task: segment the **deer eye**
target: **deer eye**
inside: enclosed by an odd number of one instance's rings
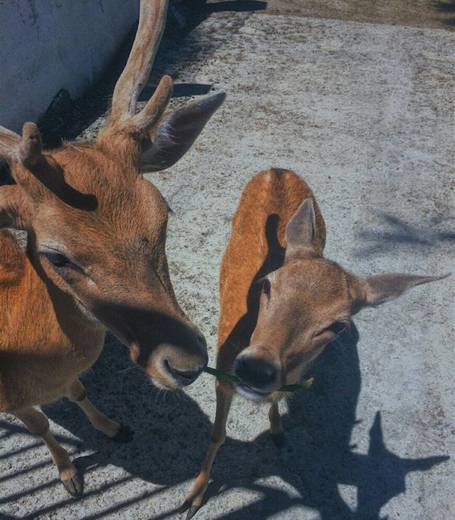
[[[345,330],[347,329],[349,325],[347,322],[341,321],[335,321],[331,326],[326,329],[332,332],[338,336],[339,335]]]
[[[335,340],[339,336],[347,329],[350,327],[350,321],[340,321],[342,320],[333,322],[330,326],[323,329],[319,332],[314,335],[315,340],[319,341],[330,342]]]
[[[42,254],[54,267],[59,268],[67,267],[67,266],[71,265],[71,262],[67,257],[60,253],[54,252],[43,252]]]

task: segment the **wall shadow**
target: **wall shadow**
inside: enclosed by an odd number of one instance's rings
[[[438,11],[443,12],[451,13],[455,13],[455,1],[451,0],[448,0],[444,1],[439,1],[435,2],[435,7]]]
[[[174,98],[197,96],[205,95],[210,93],[212,86],[211,84],[193,83],[175,83],[174,86],[172,96]],[[156,85],[151,86],[147,85],[144,89],[140,96],[139,100],[144,101],[148,100],[153,94],[156,88]]]
[[[37,122],[42,135],[45,147],[50,148],[60,146],[63,140],[73,140],[100,117],[108,111],[115,84],[126,63],[136,31],[136,27],[119,46],[118,50],[104,70],[100,79],[91,86],[82,97],[73,100],[67,90],[62,88],[55,96],[52,102]],[[162,40],[152,71],[150,82],[140,100],[148,99],[153,93],[159,77],[181,60],[175,52],[181,49],[183,39],[202,22],[213,13],[224,11],[240,11],[245,12],[266,9],[266,2],[254,1],[232,1],[206,5],[205,0],[192,0],[183,2],[174,2],[170,4],[165,33]],[[206,85],[185,83],[175,86],[174,97],[205,95],[211,90]],[[191,59],[197,61],[200,53],[208,50],[200,48]]]
[[[222,12],[251,12],[265,10],[267,7],[267,1],[251,0],[237,0],[219,1],[206,3],[206,0],[189,0],[171,3],[169,10],[171,17],[171,26],[179,31],[190,32],[213,13]]]
[[[208,4],[206,8],[210,12],[229,11],[244,12],[253,11],[266,10],[268,1],[248,0],[229,0],[227,1],[219,1],[215,3]]]
[[[68,90],[63,88],[57,92],[49,106],[38,119],[37,123],[41,133],[44,147],[50,149],[58,147],[66,140],[74,140],[91,125],[109,110],[114,86],[126,63],[136,30],[136,26],[120,45],[117,51],[104,70],[100,78],[79,98],[72,99]],[[141,96],[140,100],[144,101],[152,95],[161,75],[188,59],[181,51],[184,39],[206,19],[213,13],[226,12],[250,12],[266,9],[268,3],[263,1],[234,0],[208,4],[203,0],[189,0],[182,2],[175,2],[170,4],[166,28],[154,65],[149,82]],[[212,85],[193,83],[177,83],[174,88],[173,98],[205,95],[210,92]],[[196,62],[203,56],[206,60],[220,45],[219,41],[208,46],[204,43],[193,45],[190,62]],[[6,163],[0,160],[0,186],[14,183]]]
[[[448,15],[453,15],[453,17],[447,17],[442,19],[442,23],[448,26],[455,26],[455,1],[451,0],[443,0],[441,1],[436,1],[434,4],[436,10],[441,13]]]

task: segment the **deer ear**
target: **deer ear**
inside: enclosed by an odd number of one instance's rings
[[[300,252],[315,252],[314,244],[317,232],[316,218],[313,199],[307,198],[302,203],[297,210],[288,223],[286,229],[286,240],[287,244],[286,251],[286,258]]]
[[[423,276],[400,274],[383,274],[362,278],[356,278],[352,286],[354,291],[353,298],[355,307],[354,312],[356,312],[365,306],[376,306],[395,299],[399,297],[408,290],[419,285],[443,279],[451,274],[439,276]]]
[[[7,185],[0,187],[0,229],[7,227],[19,229],[25,229],[27,225],[29,213],[29,207],[27,203],[23,192],[18,185]]]
[[[171,166],[176,162],[187,152],[201,132],[207,122],[224,101],[226,96],[224,92],[220,92],[213,95],[194,102],[176,111],[165,117],[153,131],[151,135],[151,146],[147,147],[141,157],[141,169],[144,171],[157,171],[165,169]]]

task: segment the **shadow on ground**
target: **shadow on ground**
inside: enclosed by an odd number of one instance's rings
[[[392,248],[414,246],[425,249],[428,248],[440,247],[447,243],[455,243],[455,232],[451,228],[440,232],[434,228],[441,222],[423,222],[419,225],[414,225],[406,222],[398,217],[385,212],[376,212],[376,217],[378,221],[378,228],[374,229],[362,230],[357,233],[356,243],[363,245],[353,255],[357,257],[361,257],[388,252]]]
[[[130,50],[136,29],[136,27],[122,44],[100,80],[93,85],[80,99],[72,100],[65,88],[58,92],[53,101],[38,122],[46,146],[52,148],[60,145],[63,140],[73,140],[108,110],[114,86],[124,67]],[[245,12],[265,9],[267,2],[253,1],[231,1],[207,6],[204,0],[191,0],[186,2],[171,3],[164,36],[155,60],[149,83],[141,97],[142,101],[149,99],[153,93],[160,77],[178,64],[182,59],[178,51],[182,49],[182,42],[194,29],[214,12],[244,11]],[[205,95],[210,91],[211,85],[189,84],[176,84],[173,97],[194,96]],[[202,52],[205,56],[214,50],[207,48],[207,41],[204,45],[193,50],[193,59],[198,60]]]
[[[350,442],[352,430],[356,423],[356,407],[361,386],[361,380],[357,347],[358,335],[355,329],[333,344],[329,345],[311,370],[316,382],[310,391],[297,393],[289,402],[289,413],[284,417],[287,439],[286,446],[279,451],[271,442],[266,431],[250,443],[228,438],[215,463],[208,498],[234,487],[259,493],[260,498],[248,506],[222,515],[226,519],[266,518],[297,506],[306,506],[319,511],[322,520],[380,520],[380,510],[391,498],[406,491],[405,477],[411,471],[425,471],[446,460],[448,456],[437,456],[413,460],[400,457],[387,449],[379,410],[369,431],[369,449],[367,454],[356,453]],[[143,500],[145,508],[154,495],[183,482],[194,478],[209,441],[210,421],[195,401],[184,394],[177,395],[160,393],[153,389],[144,374],[130,364],[125,350],[110,337],[100,360],[83,378],[92,399],[102,410],[132,426],[136,433],[133,441],[127,445],[116,445],[92,429],[76,407],[63,400],[44,408],[50,418],[80,439],[80,443],[71,440],[76,452],[75,461],[86,474],[86,480],[90,480],[92,470],[109,464],[123,468],[129,475],[89,490],[86,498],[120,486],[135,477],[156,484],[159,488],[121,502],[110,508],[84,517],[88,519],[107,518],[116,511],[126,511],[130,505]],[[340,483],[356,487],[358,500],[356,510],[351,510],[338,491]],[[291,494],[256,481],[268,476],[278,476],[298,492]],[[35,491],[55,485],[55,481],[0,499],[0,507],[13,503]],[[73,500],[66,498],[34,512],[34,516],[55,514]],[[0,439],[23,429],[4,421],[0,421]],[[151,518],[157,520],[175,515],[180,504],[175,504],[175,509]],[[77,457],[82,448],[94,453]],[[17,478],[19,474],[14,473],[0,479]],[[40,467],[36,465],[21,473]]]
[[[56,93],[50,105],[37,121],[42,137],[44,146],[49,149],[55,148],[61,145],[63,141],[70,141],[75,139],[109,110],[112,95],[116,82],[126,63],[136,30],[136,27],[119,47],[118,51],[103,72],[101,79],[93,84],[84,95],[77,99],[72,99],[68,91],[63,89]],[[186,37],[214,12],[251,12],[265,9],[268,3],[261,1],[240,1],[234,0],[206,5],[206,0],[188,0],[183,2],[171,4],[167,21],[166,30],[147,85],[141,95],[140,101],[145,101],[151,97],[161,76],[173,69],[178,71],[179,63],[188,63],[188,58],[180,52]],[[173,98],[207,95],[210,91],[213,85],[193,83],[177,83],[174,86]],[[193,47],[191,61],[196,62],[203,57],[207,58],[221,44],[219,40],[208,45],[206,41]],[[4,161],[0,161],[0,186],[13,183],[8,167]]]
[[[451,0],[447,0],[443,1],[435,1],[435,9],[441,13],[443,13],[451,16],[444,19],[443,22],[446,25],[451,26],[455,26],[455,1]]]

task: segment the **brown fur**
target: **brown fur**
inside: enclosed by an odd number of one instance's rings
[[[49,402],[65,395],[69,381],[74,381],[81,372],[89,368],[97,358],[102,348],[104,337],[104,327],[88,321],[65,293],[55,290],[48,280],[39,276],[33,264],[18,246],[13,236],[8,231],[0,231],[0,303],[2,310],[0,317],[0,411],[12,412],[25,407]],[[49,297],[50,290],[54,298]]]
[[[71,494],[82,493],[82,482],[68,456],[50,433],[47,418],[33,407],[67,395],[81,408],[95,427],[111,438],[126,439],[125,428],[105,416],[90,403],[77,376],[92,365],[100,354],[106,330],[110,329],[129,347],[132,360],[140,365],[158,386],[173,389],[189,384],[200,374],[207,361],[206,341],[178,305],[170,279],[165,251],[168,205],[156,187],[145,179],[140,171],[145,159],[149,171],[167,168],[177,161],[189,148],[224,99],[221,92],[163,116],[172,92],[172,79],[165,76],[144,109],[136,113],[136,101],[146,81],[163,32],[168,0],[142,0],[139,27],[128,62],[116,86],[112,103],[112,112],[95,144],[69,143],[55,150],[43,152],[39,130],[34,123],[26,123],[20,136],[0,126],[0,159],[7,160],[16,185],[0,187],[0,374],[0,412],[10,412],[23,421],[31,433],[40,434],[48,446],[62,481]],[[6,227],[25,230],[28,237],[27,250],[22,250]]]
[[[391,274],[362,278],[354,276],[335,263],[323,257],[325,241],[325,225],[313,194],[307,184],[292,171],[273,169],[258,174],[245,187],[232,223],[232,232],[222,263],[220,279],[220,312],[217,367],[227,372],[235,371],[240,359],[250,358],[274,367],[277,377],[263,390],[245,384],[235,385],[225,382],[216,382],[217,407],[211,442],[205,459],[186,502],[189,519],[201,505],[215,457],[226,436],[226,424],[234,392],[255,400],[270,401],[270,427],[273,438],[279,439],[283,431],[277,403],[285,394],[279,391],[281,386],[298,383],[308,366],[337,335],[341,326],[349,327],[351,316],[367,305],[375,305],[400,296],[406,289],[440,278]]]
[[[232,220],[232,234],[223,257],[220,274],[220,319],[218,327],[218,367],[223,370],[230,370],[234,359],[243,348],[247,346],[257,318],[257,292],[254,282],[280,265],[284,258],[286,224],[304,199],[314,197],[309,187],[293,171],[274,169],[257,175],[250,181],[243,191],[238,208]],[[325,224],[315,201],[320,236],[319,247],[322,253],[325,243]]]

